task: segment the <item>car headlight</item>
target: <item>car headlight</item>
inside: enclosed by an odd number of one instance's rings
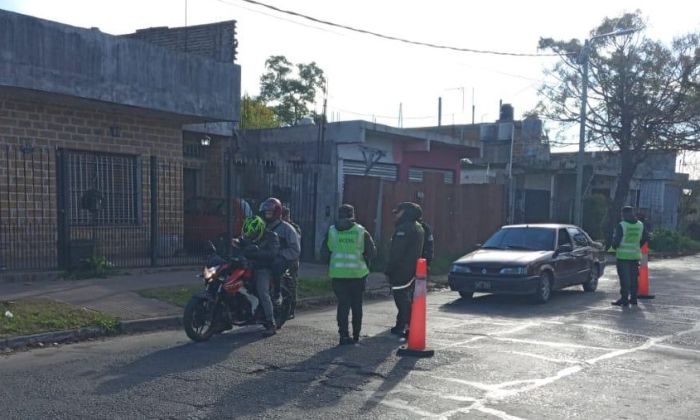
[[[214,266],[214,267],[207,268],[209,267],[204,267],[202,275],[202,276],[206,282],[207,281],[211,280],[216,273],[219,267],[218,266]]]
[[[509,275],[523,275],[527,274],[527,267],[526,267],[520,266],[522,267],[507,267],[503,268],[500,270],[500,274]]]
[[[451,268],[451,272],[454,273],[471,273],[471,269],[467,266],[463,265],[453,264]]]

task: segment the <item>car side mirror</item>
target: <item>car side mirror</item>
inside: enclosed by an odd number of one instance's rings
[[[573,250],[573,246],[570,244],[562,244],[564,245],[560,245],[557,251],[559,253],[565,253],[572,252]]]
[[[478,250],[479,249],[484,245],[481,243],[476,243],[475,246]]]

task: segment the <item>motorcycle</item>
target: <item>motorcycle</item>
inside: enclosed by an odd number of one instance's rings
[[[215,246],[209,242],[211,252],[201,274],[204,284],[204,290],[192,296],[185,308],[183,318],[184,329],[188,337],[195,342],[207,341],[213,335],[238,326],[261,324],[265,323],[265,316],[256,291],[253,269],[250,262],[240,250],[236,250],[231,258],[225,259],[217,255]],[[271,285],[271,295],[273,299],[274,318],[278,329],[288,320],[291,310],[292,296],[287,286],[290,280],[290,272],[285,272],[280,280],[279,292],[275,292],[274,285]]]

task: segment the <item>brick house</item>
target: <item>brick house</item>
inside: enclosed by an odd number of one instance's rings
[[[233,124],[240,112],[240,67],[233,63],[234,51],[220,60],[176,52],[139,40],[105,34],[96,29],[85,29],[0,10],[0,127],[0,264],[10,269],[50,269],[69,266],[75,260],[78,246],[88,246],[117,265],[146,265],[161,257],[174,257],[183,246],[183,126],[222,123]]]

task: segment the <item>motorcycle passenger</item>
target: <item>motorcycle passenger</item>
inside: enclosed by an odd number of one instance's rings
[[[283,273],[298,263],[300,255],[300,236],[292,225],[282,220],[282,205],[279,199],[273,198],[269,198],[260,205],[260,213],[267,225],[267,229],[277,234],[280,242],[280,251],[273,261],[272,268],[273,277],[276,283],[276,290],[279,290],[279,282]]]
[[[272,265],[279,252],[280,246],[278,235],[266,229],[266,223],[258,216],[245,218],[242,230],[242,238],[234,241],[234,245],[242,250],[245,257],[249,259],[252,265],[256,286],[257,294],[265,315],[265,336],[270,336],[276,334],[276,328],[270,290],[272,275]]]

